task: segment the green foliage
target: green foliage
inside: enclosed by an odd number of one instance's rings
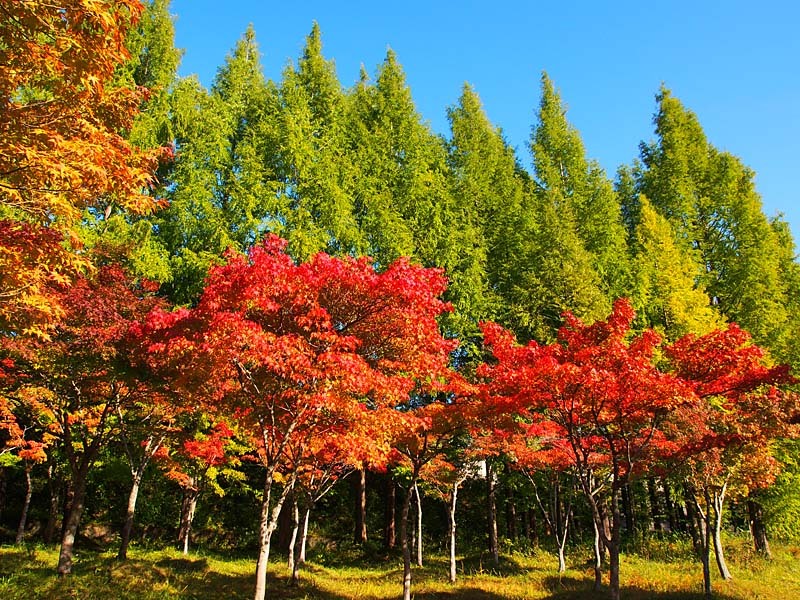
[[[276,168],[280,183],[280,227],[275,231],[290,240],[290,250],[294,256],[304,260],[322,249],[332,253],[360,253],[363,247],[353,214],[353,196],[350,189],[353,173],[345,147],[344,129],[345,99],[332,62],[323,57],[320,29],[315,22],[297,65],[290,65],[284,72],[279,91],[280,110],[277,131]]]
[[[672,226],[679,246],[694,256],[697,282],[708,292],[711,302],[725,318],[738,323],[752,334],[757,343],[778,349],[785,343],[789,321],[787,310],[787,264],[775,260],[775,256],[786,256],[794,245],[784,236],[782,241],[766,218],[753,182],[754,173],[731,154],[719,151],[708,142],[695,114],[686,108],[663,86],[657,97],[658,111],[654,119],[658,141],[641,147],[643,168],[638,173],[638,187]]]
[[[637,314],[637,323],[642,328],[656,328],[666,335],[667,339],[674,340],[687,333],[703,334],[721,326],[721,319],[711,308],[707,294],[695,284],[696,266],[692,258],[676,241],[674,232],[669,222],[655,211],[647,198],[643,195],[638,197],[638,215],[632,242],[635,282],[632,298]]]
[[[774,485],[758,495],[758,499],[762,502],[765,510],[765,520],[769,533],[779,539],[796,543],[800,542],[800,497],[797,492],[800,487],[800,440],[786,440],[776,445],[774,455],[783,466]]]
[[[527,239],[533,232],[532,214],[526,205],[527,199],[525,192],[526,180],[513,152],[502,137],[502,132],[491,123],[485,114],[479,97],[472,87],[465,85],[457,105],[448,110],[451,132],[448,148],[448,164],[452,180],[453,209],[459,226],[451,234],[460,238],[459,261],[450,272],[450,288],[458,314],[473,322],[505,316],[512,312],[506,307],[512,302],[512,291],[528,261]]]
[[[560,314],[570,309],[579,317],[590,320],[598,319],[609,312],[612,298],[620,296],[626,285],[627,258],[621,212],[611,185],[597,165],[587,162],[579,135],[567,122],[563,105],[547,75],[542,76],[542,95],[537,123],[532,130],[531,147],[534,159],[534,209],[539,219],[529,271],[518,281],[517,294],[519,305],[528,307],[519,317],[532,337],[551,340],[560,322]]]

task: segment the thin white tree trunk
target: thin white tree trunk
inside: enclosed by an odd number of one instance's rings
[[[594,532],[594,571],[595,579],[593,588],[595,592],[600,592],[602,585],[602,557],[600,531],[597,522],[593,518]]]
[[[296,553],[295,551],[298,538],[299,522],[299,510],[296,495],[293,495],[292,502],[292,530],[289,543],[288,552],[288,568],[291,574],[291,585],[295,585],[299,578],[299,573],[297,569]]]
[[[183,554],[187,555],[189,551],[190,537],[193,522],[199,495],[199,491],[192,490],[188,499],[186,509],[186,513],[184,517],[184,523],[182,527],[182,532]]]
[[[26,494],[16,535],[15,542],[18,545],[22,544],[24,536],[30,504],[32,496],[32,487],[31,476],[32,464],[26,460],[25,467],[26,489]]]
[[[306,561],[306,554],[308,531],[311,508],[310,506],[306,508],[305,513],[303,524],[301,532],[301,539],[300,550],[298,560],[298,564],[304,564]]]
[[[456,513],[458,489],[464,478],[459,478],[453,485],[449,510],[449,549],[450,553],[449,560],[449,579],[451,583],[456,583]]]
[[[728,568],[726,563],[721,539],[722,513],[727,486],[727,481],[722,487],[719,492],[715,491],[713,497],[714,517],[713,544],[714,552],[717,564],[721,577],[725,580],[731,580],[732,576]]]
[[[266,592],[267,569],[270,551],[271,537],[277,526],[282,506],[296,479],[296,471],[291,477],[282,491],[274,507],[270,511],[271,489],[274,479],[273,475],[274,470],[268,470],[265,481],[259,530],[259,551],[256,569],[256,585],[254,591],[254,600],[265,600]]]
[[[417,565],[421,567],[423,566],[423,551],[422,528],[422,511],[421,496],[417,484],[414,484],[414,492],[417,505],[417,525],[416,532],[417,530],[416,543]]]

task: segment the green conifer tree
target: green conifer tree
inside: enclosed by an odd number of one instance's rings
[[[737,322],[751,333],[757,343],[776,349],[786,334],[789,318],[787,310],[787,282],[783,281],[779,263],[775,259],[780,253],[780,241],[766,218],[753,182],[754,173],[731,154],[719,151],[708,142],[696,116],[688,110],[663,86],[657,97],[659,107],[655,117],[657,141],[641,147],[643,168],[639,178],[639,189],[650,199],[654,206],[671,224],[681,245],[695,256],[697,277],[710,296],[711,302],[726,319]]]
[[[364,247],[354,216],[352,188],[355,175],[345,143],[345,97],[335,71],[334,64],[322,55],[321,31],[315,22],[299,61],[285,70],[280,88],[281,105],[277,153],[280,181],[282,234],[290,240],[290,251],[299,258],[305,258],[320,250],[336,253],[359,253]]]
[[[509,305],[512,300],[511,292],[517,285],[520,273],[526,270],[530,257],[530,240],[533,233],[533,215],[526,203],[530,197],[525,192],[527,177],[519,166],[513,151],[503,139],[502,132],[490,122],[484,111],[479,97],[469,85],[465,85],[457,105],[448,110],[451,132],[448,162],[453,179],[452,190],[456,216],[463,232],[468,232],[461,261],[451,276],[454,285],[473,290],[472,297],[476,303],[463,311],[475,320],[500,319],[513,328],[515,324],[507,317],[514,312]]]
[[[587,320],[601,318],[610,311],[612,290],[622,286],[609,274],[614,271],[612,258],[620,262],[626,260],[625,237],[620,211],[604,214],[610,221],[607,227],[615,233],[610,237],[601,232],[597,219],[590,214],[595,195],[599,197],[597,211],[611,207],[613,203],[607,201],[606,191],[597,189],[598,181],[586,161],[579,135],[566,121],[564,108],[547,75],[542,76],[542,96],[536,125],[532,129],[531,146],[534,162],[534,207],[538,225],[535,237],[535,250],[529,270],[519,281],[516,291],[518,318],[534,337],[551,340],[561,321],[561,314],[568,310]],[[620,248],[612,251],[620,243]]]
[[[560,211],[569,211],[573,215],[577,233],[591,257],[592,266],[599,276],[602,291],[611,302],[622,295],[628,287],[629,267],[627,263],[626,238],[620,203],[611,183],[597,163],[586,158],[584,146],[579,134],[567,121],[565,108],[549,77],[542,74],[542,95],[538,123],[534,129],[532,143],[536,179],[542,188],[552,194]]]
[[[189,303],[197,296],[209,266],[218,261],[227,247],[242,250],[254,242],[264,231],[278,229],[276,214],[278,210],[277,179],[274,169],[275,132],[278,107],[276,89],[263,77],[254,30],[250,26],[216,75],[211,91],[206,91],[194,77],[180,81],[172,95],[172,117],[176,135],[176,159],[169,183],[169,207],[155,215],[153,221],[160,242],[169,256],[171,274],[164,289],[177,303]]]
[[[707,292],[696,284],[696,266],[693,259],[676,241],[674,232],[669,222],[654,209],[646,197],[642,196],[638,199],[639,211],[633,246],[634,285],[632,291],[632,301],[637,313],[638,326],[642,329],[652,328],[662,331],[669,340],[674,340],[687,333],[704,334],[722,325],[719,314],[711,308]]]

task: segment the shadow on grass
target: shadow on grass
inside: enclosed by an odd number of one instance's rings
[[[208,570],[209,567],[208,562],[205,558],[189,559],[191,558],[164,558],[154,563],[156,567],[167,568],[177,573],[187,573],[202,572]]]
[[[600,592],[593,591],[593,582],[587,578],[581,578],[570,576],[550,576],[542,580],[542,587],[549,592],[548,599],[553,600],[603,600],[609,597],[608,586],[604,585]],[[680,591],[660,591],[634,586],[628,586],[622,585],[620,589],[620,600],[702,600],[706,597],[700,590],[696,592]],[[739,597],[714,592],[713,596],[714,600],[739,600]]]
[[[470,587],[459,587],[451,591],[424,593],[415,593],[412,587],[412,597],[418,600],[503,600],[505,597],[488,591]],[[376,597],[369,600],[378,600]]]
[[[467,556],[457,561],[457,569],[459,573],[463,573],[468,575],[483,574],[502,576],[510,576],[517,575],[528,572],[531,569],[522,565],[512,557],[501,555],[497,565],[494,564],[491,556],[484,554]],[[446,560],[442,560],[442,569],[448,569],[449,568]]]

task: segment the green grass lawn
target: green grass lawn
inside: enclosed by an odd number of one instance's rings
[[[41,547],[16,548],[0,546],[0,596],[3,600],[58,599],[208,599],[251,598],[255,559],[234,559],[203,553],[184,556],[177,551],[132,549],[127,563],[117,561],[113,552],[78,551],[73,575],[61,580],[54,575],[58,549]],[[414,596],[418,599],[476,600],[549,598],[566,600],[605,598],[592,592],[591,565],[579,563],[574,557],[567,572],[559,576],[555,569],[555,557],[541,550],[533,555],[514,554],[504,557],[499,568],[492,569],[478,558],[459,560],[459,582],[452,586],[447,580],[447,560],[438,556],[429,558],[424,568],[414,568]],[[332,554],[305,565],[299,587],[287,586],[288,571],[283,564],[270,564],[268,598],[328,600],[338,598],[374,600],[393,599],[400,595],[402,566],[399,559],[371,560],[368,566],[359,567],[356,558],[334,561]],[[701,598],[702,577],[699,565],[681,548],[670,549],[664,541],[637,549],[637,553],[623,555],[621,569],[622,597],[630,599],[655,598],[665,600]],[[775,559],[768,562],[754,556],[744,540],[732,540],[727,548],[733,581],[714,580],[715,597],[726,599],[762,599],[789,600],[800,597],[800,547],[774,547]]]

